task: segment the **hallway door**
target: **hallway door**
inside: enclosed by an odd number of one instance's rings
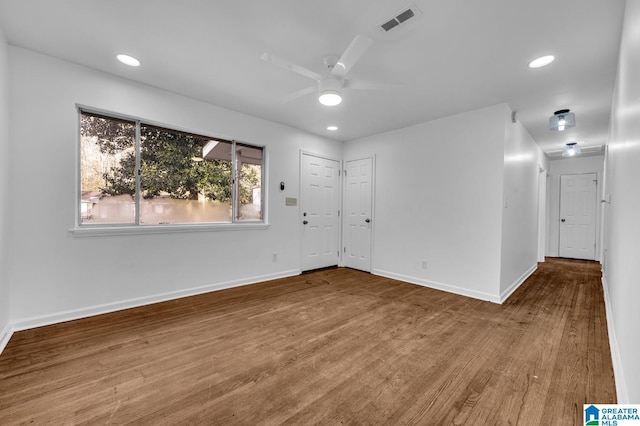
[[[339,161],[303,153],[301,157],[301,215],[302,237],[301,270],[305,271],[337,265],[339,257],[339,216],[340,194],[339,175],[340,165]]]
[[[345,266],[367,272],[371,272],[372,234],[372,223],[373,159],[372,157],[345,162],[345,179],[346,183],[345,194],[345,242],[344,246],[345,258]]]
[[[596,232],[597,180],[597,173],[565,175],[560,176],[560,221],[559,256],[567,258],[595,260]]]

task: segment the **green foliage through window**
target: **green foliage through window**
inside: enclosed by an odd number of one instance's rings
[[[152,224],[226,222],[248,220],[262,220],[263,149],[256,146],[218,139],[129,120],[115,118],[82,111],[80,125],[81,147],[81,224],[97,223]]]

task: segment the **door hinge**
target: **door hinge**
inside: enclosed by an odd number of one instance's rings
[[[341,175],[341,171],[339,170],[338,169],[339,175],[340,176]]]
[[[338,218],[340,215],[340,210],[338,210]]]
[[[343,252],[347,253],[346,252],[346,247],[344,247],[343,250]]]
[[[346,168],[344,171],[344,175],[347,176],[347,171]]]

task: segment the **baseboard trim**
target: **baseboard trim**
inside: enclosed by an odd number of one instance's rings
[[[370,272],[373,274],[414,284],[459,295],[481,300],[496,303],[500,303],[500,297],[489,293],[481,292],[451,285],[440,283],[419,278],[387,271],[377,269]]]
[[[603,289],[609,342],[615,381],[617,398],[617,404],[628,404],[633,403],[629,400],[625,377],[623,371],[622,362],[619,350],[618,342],[616,336],[611,303],[609,296],[609,290],[608,283],[604,274],[601,279]]]
[[[9,342],[13,334],[13,327],[11,323],[7,323],[2,331],[0,331],[0,356],[4,350]]]
[[[538,267],[537,263],[532,266],[513,283],[503,292],[501,293],[500,298],[500,304],[504,303],[532,274],[536,271]]]
[[[47,315],[22,319],[12,322],[12,331],[19,331],[103,314],[162,302],[196,295],[211,292],[282,278],[299,275],[302,271],[298,270],[290,270],[277,273],[229,281],[181,290],[125,300],[116,302],[98,305],[80,309],[65,311]]]

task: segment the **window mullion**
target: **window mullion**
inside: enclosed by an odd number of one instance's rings
[[[231,196],[232,218],[232,223],[237,221],[237,204],[238,193],[237,189],[238,185],[238,179],[236,167],[236,141],[233,139],[231,149],[231,179],[232,187]]]
[[[135,204],[135,224],[138,225],[140,224],[140,208],[141,186],[141,123],[138,119],[136,122],[135,147],[135,196],[134,200]]]

